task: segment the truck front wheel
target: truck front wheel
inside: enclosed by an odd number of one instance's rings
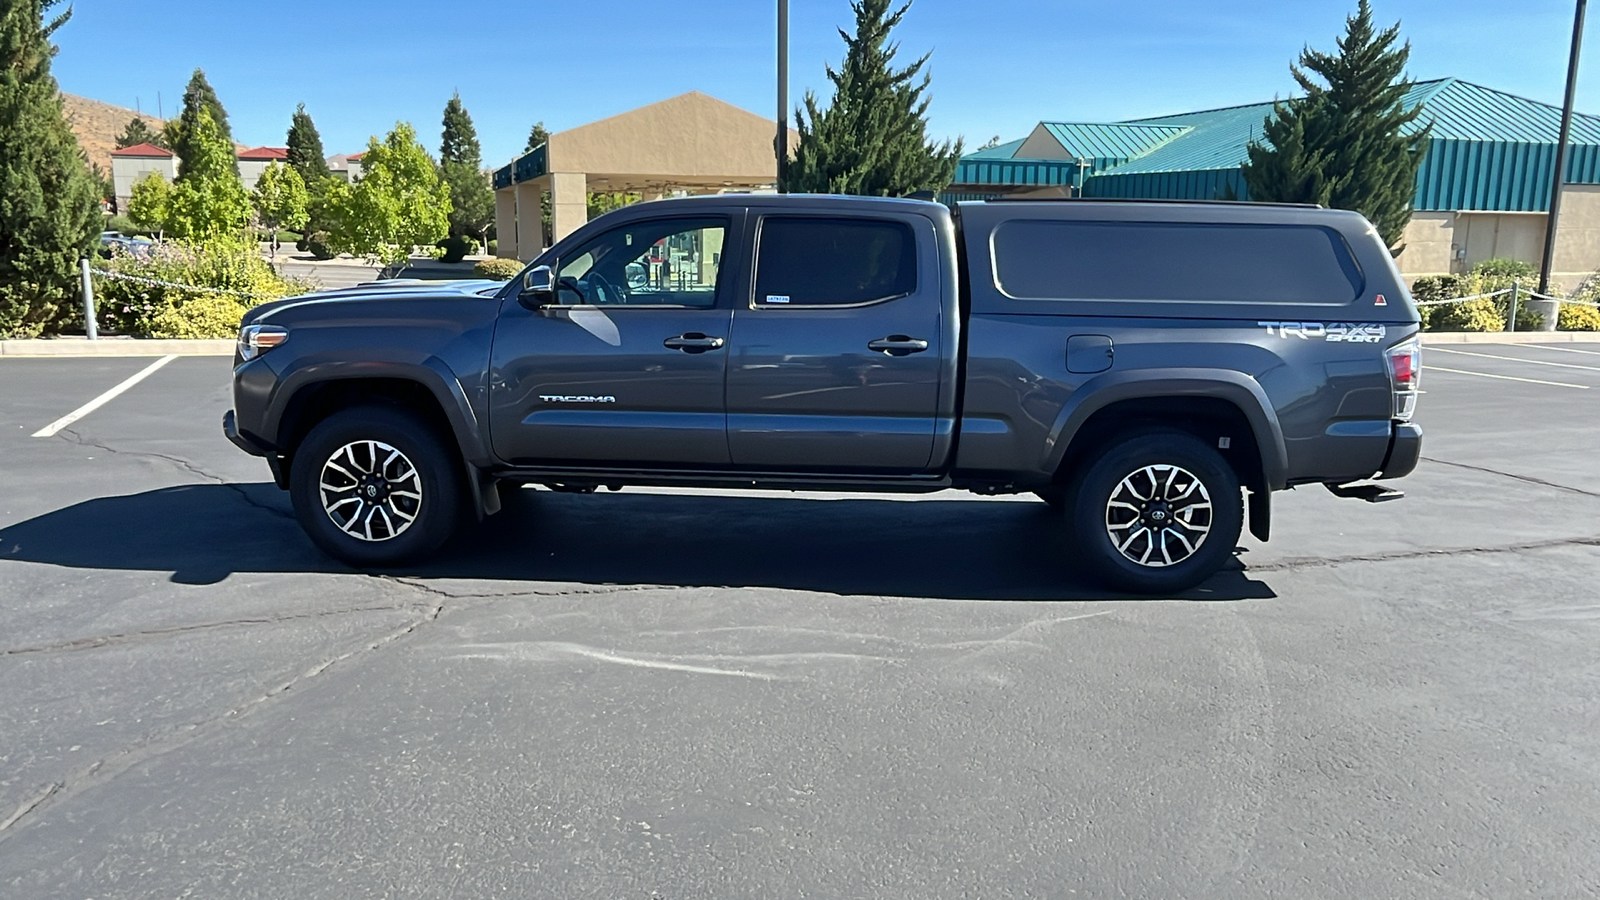
[[[290,478],[290,493],[296,517],[313,542],[327,554],[358,567],[387,566],[419,562],[442,546],[455,530],[462,510],[460,464],[429,423],[404,410],[383,406],[364,406],[339,411],[316,425],[297,448]]]
[[[1243,523],[1243,500],[1237,476],[1220,454],[1195,437],[1178,431],[1155,430],[1130,435],[1107,448],[1077,479],[1067,514],[1086,566],[1095,579],[1115,589],[1142,594],[1173,593],[1196,586],[1217,571],[1230,556],[1237,543]]]

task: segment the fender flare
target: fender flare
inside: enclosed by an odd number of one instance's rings
[[[357,361],[331,359],[306,361],[303,365],[282,374],[267,409],[263,425],[275,444],[282,447],[284,418],[294,398],[307,388],[336,381],[371,379],[390,379],[410,381],[425,388],[439,405],[450,425],[453,439],[468,467],[481,468],[491,464],[487,439],[478,416],[454,372],[441,360],[432,355],[419,359],[408,359],[397,355],[390,358],[368,358]]]
[[[1227,401],[1240,410],[1252,428],[1263,468],[1262,477],[1269,491],[1287,488],[1288,458],[1281,426],[1265,391],[1255,379],[1243,373],[1230,370],[1199,368],[1162,368],[1107,372],[1089,380],[1076,390],[1053,422],[1046,444],[1043,465],[1045,471],[1058,471],[1073,440],[1092,415],[1114,403],[1128,400],[1179,397],[1207,397]]]

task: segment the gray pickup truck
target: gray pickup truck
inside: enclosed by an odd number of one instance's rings
[[[745,194],[642,203],[597,219],[545,252],[510,283],[392,281],[278,301],[251,310],[242,324],[226,436],[247,452],[265,457],[311,539],[328,554],[363,567],[412,563],[437,550],[462,524],[498,511],[502,484],[535,484],[576,492],[644,485],[1037,495],[1063,514],[1067,527],[1051,533],[1096,581],[1137,594],[1179,591],[1202,582],[1231,556],[1246,518],[1258,539],[1269,537],[1271,492],[1312,483],[1369,502],[1400,496],[1368,479],[1406,476],[1420,459],[1421,431],[1412,421],[1419,379],[1418,314],[1379,236],[1359,214],[1304,207],[1225,203],[990,201],[947,206],[911,200]]]

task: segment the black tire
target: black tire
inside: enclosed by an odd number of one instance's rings
[[[439,549],[459,527],[463,508],[462,468],[456,454],[426,421],[403,409],[385,406],[362,406],[339,411],[315,425],[296,450],[290,476],[290,494],[297,519],[313,542],[329,555],[359,568],[417,564]],[[351,487],[340,472],[363,476]],[[354,517],[343,526],[335,518]],[[371,487],[377,500],[365,496]],[[339,490],[324,490],[331,483]]]
[[[1135,594],[1168,594],[1193,588],[1211,576],[1229,559],[1237,544],[1243,523],[1243,499],[1238,477],[1218,452],[1190,434],[1167,430],[1152,430],[1129,435],[1109,446],[1074,482],[1067,517],[1085,566],[1096,580],[1111,588]]]

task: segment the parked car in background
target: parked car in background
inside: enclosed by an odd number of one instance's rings
[[[149,259],[154,242],[144,238],[127,236],[115,231],[106,231],[101,233],[99,240],[99,255],[103,258],[110,258],[119,249],[124,252],[140,259]]]

